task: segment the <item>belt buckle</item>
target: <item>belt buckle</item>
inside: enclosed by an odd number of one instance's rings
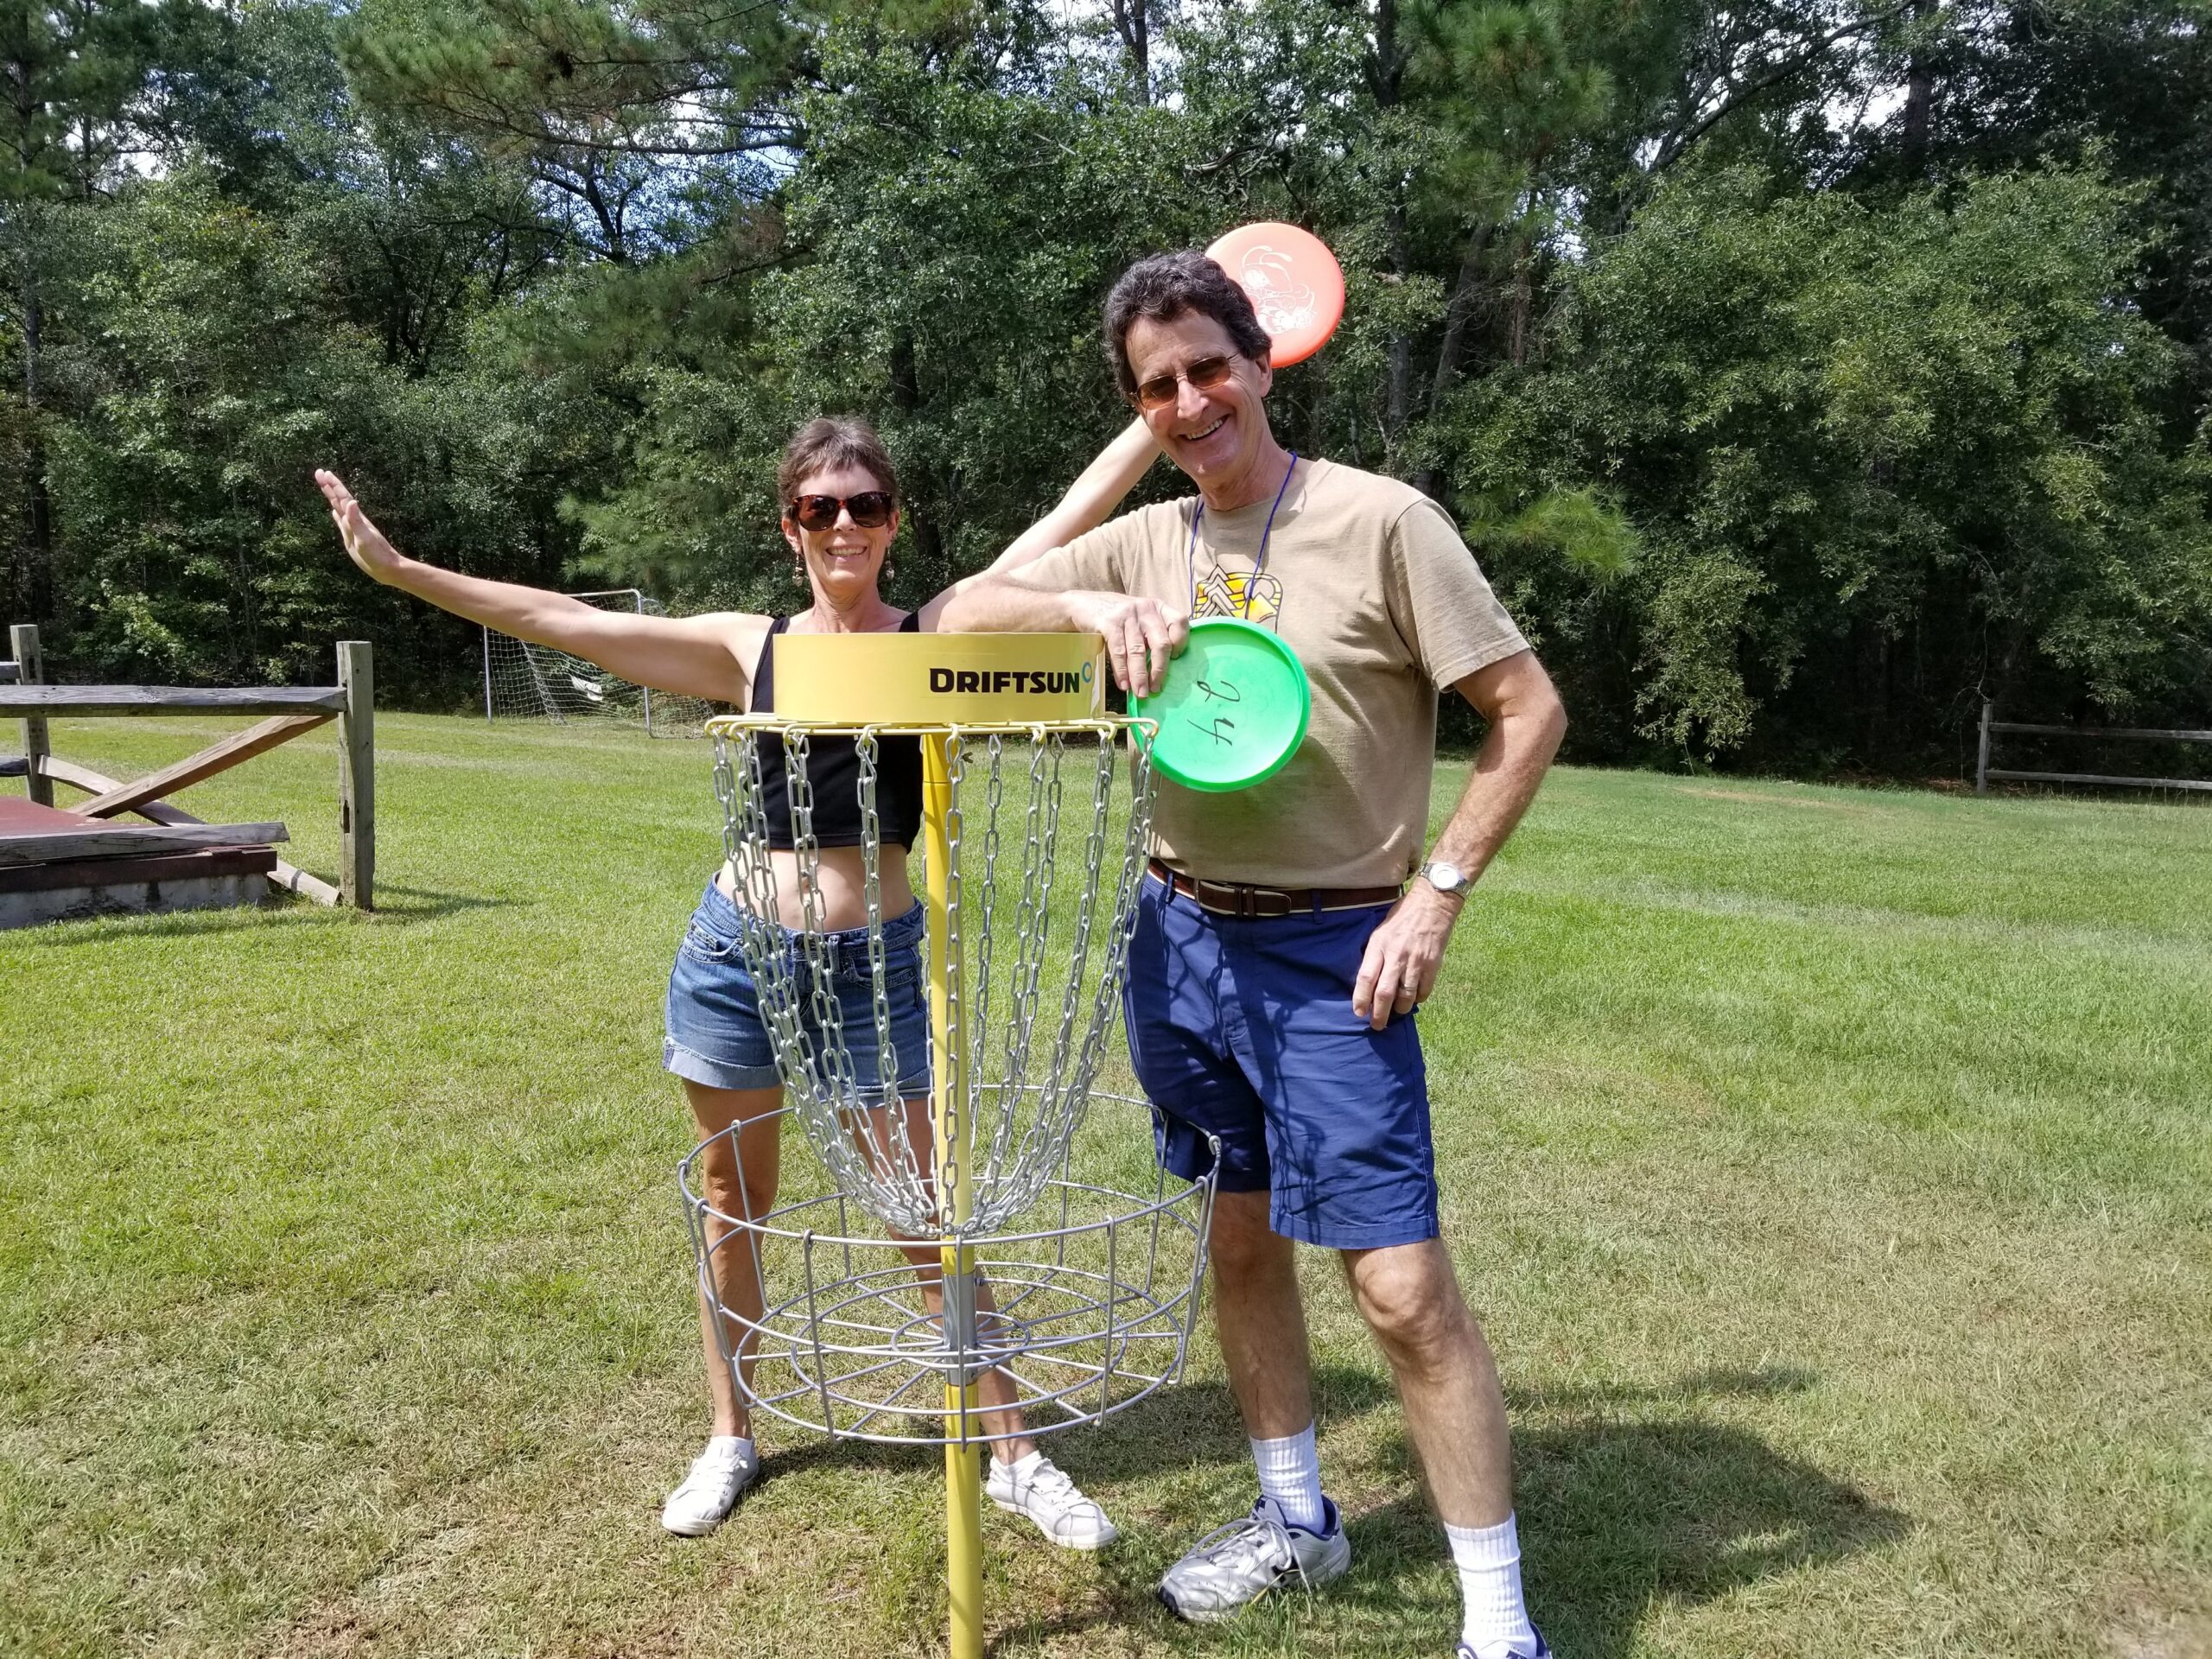
[[[1290,916],[1299,909],[1288,891],[1263,887],[1210,880],[1174,873],[1170,887],[1190,896],[1202,910],[1237,919],[1270,919]]]
[[[1255,886],[1238,886],[1234,888],[1237,902],[1234,913],[1239,919],[1273,919],[1288,916],[1292,912],[1289,893],[1282,890]]]

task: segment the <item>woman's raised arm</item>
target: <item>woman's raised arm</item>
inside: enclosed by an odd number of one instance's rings
[[[337,474],[319,469],[314,478],[329,504],[346,553],[365,574],[455,614],[525,640],[560,649],[636,683],[702,699],[743,703],[747,696],[750,669],[769,623],[767,618],[732,613],[672,619],[606,611],[548,590],[469,576],[405,557],[378,531]]]
[[[1106,521],[1161,453],[1142,420],[1136,420],[1117,435],[1074,481],[1058,505],[1016,538],[983,572],[955,583],[922,607],[919,626],[924,632],[934,631],[946,601],[983,575],[1002,575],[1028,564],[1042,555]]]
[[[1044,553],[1105,522],[1160,455],[1160,448],[1141,418],[1119,433],[1076,480],[1056,506],[1022,533],[988,568],[988,574],[1002,574],[1021,567]]]

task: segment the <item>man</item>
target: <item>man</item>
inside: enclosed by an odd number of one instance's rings
[[[1548,1651],[1522,1605],[1504,1407],[1491,1357],[1440,1240],[1425,1076],[1412,1013],[1430,990],[1466,893],[1532,799],[1566,725],[1553,687],[1440,508],[1402,483],[1286,452],[1270,431],[1264,401],[1273,382],[1267,340],[1241,287],[1194,251],[1155,257],[1132,267],[1109,297],[1105,330],[1117,378],[1160,446],[1198,486],[1200,498],[1142,509],[1076,538],[1014,575],[984,580],[947,606],[944,626],[972,630],[1094,630],[1104,636],[1118,682],[1141,695],[1154,689],[1187,633],[1186,613],[1240,615],[1277,631],[1304,664],[1314,692],[1309,735],[1281,772],[1247,791],[1208,795],[1162,785],[1125,992],[1130,1045],[1139,1077],[1156,1106],[1160,1159],[1185,1178],[1204,1173],[1209,1131],[1223,1142],[1212,1240],[1218,1338],[1257,1464],[1262,1496],[1250,1515],[1205,1538],[1164,1576],[1159,1593],[1184,1618],[1222,1619],[1280,1583],[1326,1583],[1348,1567],[1350,1547],[1320,1482],[1294,1240],[1338,1249],[1359,1307],[1388,1358],[1463,1582],[1462,1659],[1542,1659]],[[1464,695],[1490,723],[1472,779],[1436,846],[1423,855],[1439,687]]]

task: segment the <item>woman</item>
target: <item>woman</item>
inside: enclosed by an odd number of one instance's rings
[[[601,610],[558,594],[448,572],[400,556],[334,473],[315,473],[350,557],[369,575],[480,624],[582,658],[632,683],[760,711],[772,708],[773,647],[777,635],[931,630],[944,595],[909,615],[883,601],[878,582],[899,522],[894,469],[877,435],[861,421],[821,418],[806,424],[791,441],[778,472],[782,530],[812,604],[790,619],[730,612],[676,620]],[[782,1093],[770,1039],[738,951],[733,873],[726,864],[709,884],[680,947],[669,986],[664,1066],[680,1078],[702,1137],[712,1142],[704,1173],[704,1196],[723,1215],[765,1216],[776,1202]],[[1028,1516],[1054,1543],[1093,1549],[1116,1535],[1109,1520],[1023,1435],[1010,1380],[994,1370],[981,1383],[988,1433],[1014,1437],[994,1441],[988,1491],[1001,1508]],[[661,1524],[673,1534],[702,1536],[721,1522],[760,1469],[747,1408],[723,1363],[702,1297],[702,1327],[715,1418],[708,1446],[664,1503]],[[1141,423],[1110,443],[1056,507],[1001,555],[993,570],[1013,569],[1105,519],[1158,454]],[[824,791],[816,808],[823,926],[835,931],[867,926],[859,834],[837,835]],[[893,1046],[906,1061],[897,1081],[917,1143],[927,1146],[926,1010],[919,974],[898,974],[915,991],[893,1014]],[[918,745],[885,740],[878,798],[885,843],[910,842],[919,817]],[[918,966],[922,919],[901,857],[885,857],[879,875],[886,950]],[[727,1306],[757,1319],[763,1299],[750,1250],[715,1250],[716,1288]],[[855,984],[844,1028],[863,1090],[878,1085],[868,987]],[[769,781],[771,848],[785,894],[797,892],[786,804],[778,823],[779,778]],[[938,1249],[931,1243],[910,1251],[933,1308]],[[834,760],[818,741],[809,777]]]

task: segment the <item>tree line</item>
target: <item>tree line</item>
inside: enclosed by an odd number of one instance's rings
[[[640,585],[680,607],[788,608],[796,594],[772,498],[775,454],[807,415],[859,411],[884,431],[908,498],[892,588],[910,602],[989,559],[1126,420],[1100,349],[1098,304],[1128,261],[1263,217],[1312,227],[1346,268],[1347,319],[1326,352],[1277,378],[1276,423],[1294,447],[1409,479],[1446,505],[1563,687],[1580,760],[1904,775],[1953,772],[1982,697],[2012,717],[2206,725],[2212,708],[2212,16],[2205,0],[831,0],[783,5],[735,0],[5,0],[0,158],[0,346],[11,367],[0,424],[7,620],[35,620],[72,677],[191,682],[319,678],[334,636],[373,637],[387,701],[465,706],[477,660],[469,633],[351,570],[307,478],[335,465],[406,550],[467,570],[552,586]]]

